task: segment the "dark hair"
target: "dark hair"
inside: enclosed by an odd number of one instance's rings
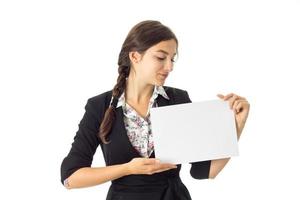
[[[112,91],[112,96],[113,98],[109,106],[106,111],[102,122],[99,129],[99,136],[102,142],[106,144],[109,143],[106,138],[110,131],[116,115],[116,108],[118,99],[125,89],[126,85],[126,79],[129,75],[131,64],[129,56],[129,52],[133,51],[137,51],[141,54],[145,52],[149,48],[157,44],[162,41],[173,39],[176,41],[178,49],[178,41],[174,33],[167,27],[158,21],[147,20],[139,23],[134,26],[129,32],[122,46],[121,50],[119,54],[118,64],[119,66],[118,71],[119,75],[117,79],[117,82]]]

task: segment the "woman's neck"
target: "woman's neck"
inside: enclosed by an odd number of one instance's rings
[[[148,84],[140,80],[136,77],[129,76],[126,81],[125,93],[125,97],[126,101],[131,102],[137,104],[145,102],[148,102],[152,95],[154,90],[154,85]]]

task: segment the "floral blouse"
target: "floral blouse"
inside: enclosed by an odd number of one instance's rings
[[[139,152],[142,157],[149,157],[152,153],[154,148],[153,141],[153,137],[151,129],[150,113],[149,112],[151,107],[157,107],[156,99],[159,94],[163,96],[164,98],[169,99],[163,87],[155,85],[153,93],[150,100],[146,116],[146,118],[144,118],[137,113],[130,105],[126,103],[125,98],[125,92],[123,92],[118,101],[117,107],[122,106],[124,115],[124,121],[125,127],[127,131],[127,135],[133,147]]]

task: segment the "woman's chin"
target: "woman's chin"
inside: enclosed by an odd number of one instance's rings
[[[163,86],[165,82],[164,80],[162,81],[163,80],[158,80],[157,82],[156,80],[156,85],[159,86]]]

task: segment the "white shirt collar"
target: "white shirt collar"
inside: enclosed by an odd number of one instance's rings
[[[169,98],[163,87],[164,86],[159,86],[155,85],[154,88],[154,90],[152,95],[150,99],[151,100],[153,100],[157,98],[158,94],[162,95],[165,98],[169,100]],[[119,98],[118,101],[116,108],[119,108],[117,107],[121,106],[125,105],[125,92],[123,92]]]

